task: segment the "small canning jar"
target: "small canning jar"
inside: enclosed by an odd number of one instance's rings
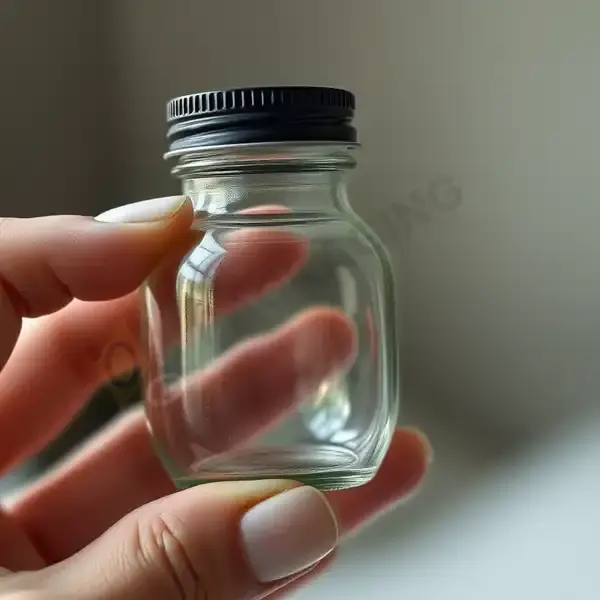
[[[365,484],[376,474],[390,442],[400,401],[393,276],[388,256],[380,241],[351,209],[346,188],[347,175],[354,168],[358,139],[353,123],[355,97],[345,90],[313,87],[271,87],[235,89],[200,93],[172,99],[167,108],[169,149],[166,157],[175,161],[172,173],[182,181],[182,192],[193,200],[196,218],[188,236],[173,247],[143,288],[145,354],[143,373],[146,414],[157,452],[178,488],[211,481],[271,478],[291,478],[327,491]]]

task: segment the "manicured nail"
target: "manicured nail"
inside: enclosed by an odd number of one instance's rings
[[[185,196],[171,196],[167,197],[157,198],[129,204],[114,208],[102,213],[96,217],[97,221],[116,223],[143,223],[164,221],[178,212],[185,204],[189,199]]]
[[[265,583],[275,581],[303,571],[323,558],[333,550],[338,541],[338,529],[335,516],[323,494],[307,485],[289,490],[268,499],[251,508],[242,518],[240,525],[242,543],[248,562],[258,581]]]

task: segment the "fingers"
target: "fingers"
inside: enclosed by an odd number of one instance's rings
[[[144,415],[139,411],[134,411],[91,441],[82,451],[34,484],[19,497],[13,499],[9,506],[10,514],[21,526],[48,564],[58,562],[81,550],[128,513],[149,502],[175,492],[174,484],[160,464],[150,439]]]
[[[148,387],[146,403],[148,417],[155,438],[170,451],[172,459],[185,468],[192,463],[202,471],[202,461],[216,454],[232,449],[272,426],[300,402],[315,393],[322,382],[350,364],[354,357],[356,341],[353,325],[340,311],[327,308],[314,308],[303,313],[274,331],[238,345],[204,371],[195,374],[169,391],[164,390],[161,384]]]
[[[131,358],[128,352],[121,352],[121,346],[112,347],[108,343],[108,339],[120,340],[124,331],[140,331],[137,317],[138,293],[114,301],[90,304],[76,302],[56,315],[26,322],[17,346],[4,370],[0,374],[0,413],[0,475],[39,451],[63,430],[87,401],[103,380],[118,372]]]
[[[420,431],[412,429],[397,430],[382,466],[373,480],[364,486],[347,490],[327,493],[330,504],[336,513],[341,534],[345,537],[363,527],[370,521],[381,516],[381,514],[400,501],[405,501],[414,495],[424,480],[427,470],[433,459],[431,447],[427,439]],[[313,569],[296,579],[284,588],[269,596],[269,600],[278,600],[311,581],[329,567],[335,557],[335,553],[331,553]]]
[[[235,600],[260,597],[284,585],[314,565],[333,550],[337,543],[338,531],[335,517],[323,494],[311,488],[286,481],[255,482],[211,484],[190,489],[156,501],[130,514],[85,550],[64,562],[40,573],[38,585],[62,598],[77,592],[77,597],[83,600],[123,599],[134,600],[162,600],[166,598],[218,598],[224,600]]]
[[[353,326],[340,312],[330,309],[315,309],[302,314],[275,331],[240,345],[206,370],[195,375],[183,387],[179,386],[154,398],[150,392],[148,412],[152,420],[154,437],[170,449],[170,459],[182,461],[185,468],[193,460],[202,468],[202,460],[246,441],[281,417],[325,378],[344,366],[353,357],[355,342]],[[60,559],[77,550],[128,511],[152,499],[174,490],[154,456],[146,428],[136,416],[132,426],[129,418],[115,430],[94,443],[83,459],[72,462],[66,473],[58,471],[34,490],[20,507],[21,519],[39,546],[51,560]],[[73,523],[73,511],[84,505],[88,506],[82,523]],[[167,435],[183,416],[186,421],[172,438]],[[120,473],[117,486],[114,476],[117,465]]]
[[[23,527],[47,561],[53,563],[64,559],[83,548],[125,515],[142,505],[174,491],[173,485],[161,467],[151,445],[142,414],[132,414],[96,440],[75,459],[39,482],[12,506],[11,514]],[[342,533],[354,531],[361,524],[399,499],[411,494],[423,479],[431,459],[429,444],[421,433],[411,429],[398,429],[395,434],[383,464],[375,478],[366,486],[327,494],[337,514]]]
[[[433,460],[433,452],[429,442],[423,433],[415,429],[397,429],[384,460],[375,478],[369,484],[352,489],[329,492],[328,497],[337,514],[341,529],[347,534],[354,532],[367,523],[369,519],[379,515],[401,499],[406,499],[414,493],[423,481],[429,467]]]
[[[41,569],[47,565],[41,557],[32,543],[25,534],[13,517],[0,506],[0,580],[3,568],[13,571]],[[0,598],[2,598],[2,587],[0,583]]]
[[[218,317],[279,285],[293,276],[306,260],[308,253],[308,243],[299,236],[275,230],[266,231],[254,228],[232,230],[226,233],[209,231],[200,244],[195,245],[185,241],[177,248],[173,248],[149,278],[145,307],[147,319],[159,322],[161,339],[162,350],[167,351],[176,336],[183,335],[181,329],[184,324],[187,336],[197,334],[199,328],[208,326]],[[179,319],[185,313],[185,323]]]
[[[133,368],[140,360],[140,298],[136,292],[119,299],[92,303],[74,301],[66,308],[51,316],[28,321],[10,360],[0,375],[0,386],[3,391],[0,401],[3,417],[0,423],[0,473],[37,451],[58,434],[100,384]],[[284,280],[300,267],[306,256],[306,243],[275,232],[272,237],[255,246],[253,237],[257,231],[236,232],[225,243],[228,252],[221,263],[214,286],[218,293],[219,303],[215,309],[219,315]],[[168,251],[161,247],[162,261],[153,271],[155,292],[162,293],[161,310],[175,312],[164,343],[170,343],[180,331],[175,282],[182,258],[200,239],[199,232],[180,229],[169,243]],[[167,323],[168,319],[162,311],[163,322]],[[235,266],[242,260],[242,270]]]
[[[305,261],[308,253],[308,244],[297,235],[273,230],[248,229],[240,230],[229,233],[223,244],[227,252],[220,263],[212,285],[214,289],[214,302],[218,313],[226,312],[255,297],[262,295],[275,286],[290,278]]]
[[[20,329],[22,316],[35,316],[56,310],[76,297],[86,300],[100,300],[121,296],[137,288],[172,244],[189,230],[193,212],[191,204],[184,197],[151,200],[133,205],[121,216],[136,222],[109,223],[83,217],[53,217],[40,219],[4,221],[0,236],[0,368],[10,354]],[[134,297],[130,294],[129,299],[95,303],[76,302],[54,315],[26,321],[17,347],[0,373],[0,474],[42,447],[65,426],[99,383],[101,370],[103,378],[108,376],[104,364],[107,337],[100,343],[102,333],[107,336],[116,335],[126,319],[133,323],[133,314],[115,314],[115,310],[134,305]],[[87,337],[92,330],[97,337]]]
[[[149,273],[176,230],[191,224],[192,206],[183,196],[152,201],[149,205],[148,221],[131,223],[107,223],[85,217],[64,216],[29,219],[5,219],[0,222],[0,332],[0,369],[8,358],[20,331],[21,319],[51,313],[63,307],[74,298],[85,300],[102,300],[119,297],[135,289]]]
[[[90,546],[70,559],[37,574],[29,581],[30,589],[42,589],[59,597],[68,597],[75,592],[83,600],[189,597],[210,597],[228,599],[262,597],[275,591],[278,599],[284,586],[302,584],[328,566],[338,537],[379,514],[397,500],[413,492],[421,482],[431,458],[429,445],[423,435],[413,430],[398,430],[384,463],[373,481],[362,487],[326,495],[328,506],[318,492],[291,482],[273,481],[213,484],[193,488],[159,500],[131,513]],[[337,513],[337,522],[330,517]]]

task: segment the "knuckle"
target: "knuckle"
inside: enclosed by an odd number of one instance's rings
[[[136,544],[137,548],[137,557],[142,566],[158,574],[158,584],[165,587],[164,598],[178,597],[182,600],[207,600],[219,597],[208,593],[207,578],[196,563],[191,559],[184,543],[181,538],[184,524],[172,514],[166,513],[154,515],[149,519],[139,519],[138,523]]]
[[[128,375],[132,379],[134,370],[138,362],[138,357],[134,342],[135,336],[121,319],[116,318],[108,329],[93,322],[82,328],[80,319],[69,319],[61,320],[53,326],[50,332],[53,336],[53,345],[61,355],[61,363],[66,365],[72,377],[88,382],[101,383],[118,380]],[[125,386],[121,384],[120,389],[125,390]],[[106,321],[102,317],[101,324]]]

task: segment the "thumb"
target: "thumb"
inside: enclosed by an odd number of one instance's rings
[[[334,514],[323,494],[312,488],[288,481],[270,481],[208,484],[186,490],[158,500],[131,513],[88,547],[66,561],[39,573],[44,577],[43,588],[62,598],[74,597],[80,600],[165,600],[172,599],[235,600],[261,597],[305,573],[336,547],[338,530]]]

